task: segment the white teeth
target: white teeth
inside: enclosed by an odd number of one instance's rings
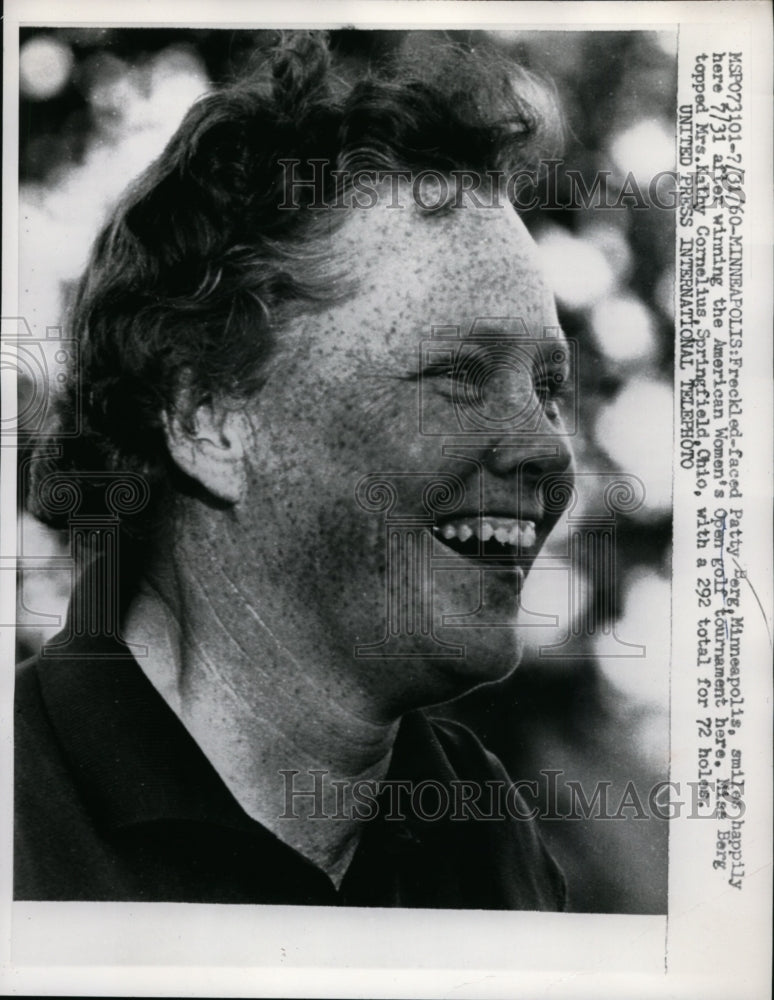
[[[480,518],[475,517],[446,522],[442,527],[434,529],[445,539],[449,540],[456,537],[462,542],[466,542],[475,535],[483,542],[488,542],[493,538],[503,546],[507,545],[525,551],[534,548],[537,538],[536,526],[534,522],[501,517],[489,517]]]

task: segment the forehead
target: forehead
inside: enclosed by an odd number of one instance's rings
[[[553,298],[540,271],[535,244],[511,205],[480,208],[468,204],[439,213],[426,213],[405,200],[400,208],[390,207],[390,202],[381,202],[372,209],[357,209],[331,239],[330,251],[333,259],[340,261],[357,289],[351,299],[330,311],[332,326],[327,335],[335,334],[335,325],[359,320],[367,326],[363,334],[380,334],[386,344],[413,331],[425,336],[437,325],[459,326],[464,333],[478,316],[523,320],[530,335],[539,338],[545,326],[558,326]]]

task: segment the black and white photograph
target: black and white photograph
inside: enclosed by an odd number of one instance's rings
[[[770,291],[757,282],[771,254],[770,119],[762,123],[771,36],[764,3],[739,3],[746,29],[723,41],[729,3],[697,26],[681,4],[561,4],[325,4],[303,17],[257,5],[111,16],[87,2],[65,17],[19,2],[7,27],[4,189],[2,591],[8,833],[3,875],[11,970],[26,968],[42,992],[131,995],[500,996],[725,996],[747,948],[739,997],[760,997],[770,961],[771,463]],[[714,979],[708,966],[720,940],[730,944]]]

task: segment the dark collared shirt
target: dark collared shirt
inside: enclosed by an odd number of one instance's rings
[[[360,844],[339,891],[325,874],[244,812],[182,724],[147,679],[126,647],[116,640],[90,638],[72,640],[61,655],[42,654],[19,668],[16,691],[15,898],[25,900],[167,901],[550,910],[564,908],[564,878],[543,845],[534,822],[508,816],[494,819],[456,818],[453,806],[430,818],[440,799],[432,787],[422,797],[424,816],[408,811],[412,797],[394,800],[405,820],[388,819],[385,809],[365,825]],[[464,726],[414,712],[402,719],[388,776],[391,782],[435,782],[454,792],[454,782],[509,782],[500,764]]]

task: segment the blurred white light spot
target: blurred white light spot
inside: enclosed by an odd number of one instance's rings
[[[579,309],[589,306],[606,295],[614,283],[614,273],[604,253],[594,244],[555,227],[550,227],[536,237],[546,278],[560,303],[568,308]]]
[[[668,706],[669,681],[671,588],[668,580],[653,572],[640,570],[632,574],[624,589],[624,610],[615,627],[616,634],[622,641],[645,646],[645,656],[629,658],[601,656],[598,661],[604,674],[628,699],[642,705],[646,704],[666,710]]]
[[[38,100],[46,100],[58,94],[66,84],[69,78],[73,63],[72,52],[68,45],[53,37],[44,35],[31,38],[21,47],[19,56],[20,90],[27,97]]]
[[[17,622],[24,627],[24,636],[33,645],[48,640],[61,629],[66,617],[71,585],[71,568],[61,568],[62,559],[67,556],[66,545],[60,533],[48,528],[24,511],[19,517],[18,526],[20,546],[26,556],[34,558],[34,565],[27,567],[20,576],[17,594]]]
[[[591,315],[591,326],[598,345],[608,358],[616,362],[640,361],[652,357],[656,349],[656,342],[653,318],[649,309],[637,297],[626,295],[607,297],[594,306]]]
[[[151,100],[155,114],[155,125],[159,132],[167,137],[171,137],[191,105],[209,89],[209,81],[202,61],[195,51],[180,47],[171,46],[158,54],[151,66],[149,81]]]
[[[674,31],[659,31],[652,33],[651,37],[657,47],[661,49],[666,54],[676,58],[677,52],[677,33]]]
[[[571,588],[571,566],[566,559],[557,556],[550,567],[536,564],[529,573],[521,595],[518,628],[526,648],[536,652],[542,647],[553,647],[566,642],[572,627],[576,627],[585,615],[591,597],[585,576],[575,582],[575,587]],[[564,535],[566,549],[567,526],[555,530]],[[552,657],[545,659],[547,667],[552,666]],[[569,599],[572,588],[575,599]]]
[[[515,42],[520,41],[526,32],[518,30],[498,30],[486,30],[484,33],[490,40],[504,47],[508,47]]]
[[[632,173],[642,191],[643,197],[647,197],[647,189],[653,178],[661,172],[673,170],[675,163],[675,140],[673,132],[660,119],[648,118],[640,121],[626,130],[615,135],[611,144],[611,155],[619,170],[625,175]]]
[[[37,333],[60,321],[62,313],[62,291],[82,271],[92,242],[111,207],[127,184],[157,157],[192,103],[207,90],[209,85],[203,63],[195,52],[178,46],[164,49],[151,63],[133,67],[105,51],[89,58],[79,69],[79,83],[87,94],[99,126],[81,163],[60,176],[50,188],[23,187],[20,195],[22,219],[20,238],[20,307]]]
[[[667,317],[673,320],[675,312],[675,292],[674,269],[670,266],[664,270],[659,279],[655,291],[655,299],[658,306]]]
[[[89,94],[90,102],[95,109],[106,114],[114,114],[125,118],[132,106],[138,102],[140,95],[139,82],[135,73],[119,60],[115,62],[101,72],[94,81]]]
[[[608,222],[595,222],[584,227],[579,234],[580,238],[593,244],[604,254],[617,279],[624,280],[630,270],[633,257],[631,248],[627,239],[618,226]]]
[[[595,422],[595,435],[597,443],[610,457],[623,472],[634,474],[642,480],[645,488],[645,504],[632,516],[647,519],[653,515],[666,514],[671,510],[672,469],[673,398],[671,385],[661,380],[636,378],[631,380],[612,401],[600,409]]]
[[[90,55],[78,65],[77,74],[78,85],[94,108],[100,109],[104,105],[110,106],[112,102],[111,87],[119,81],[126,78],[130,71],[128,64],[109,51],[101,50]]]

